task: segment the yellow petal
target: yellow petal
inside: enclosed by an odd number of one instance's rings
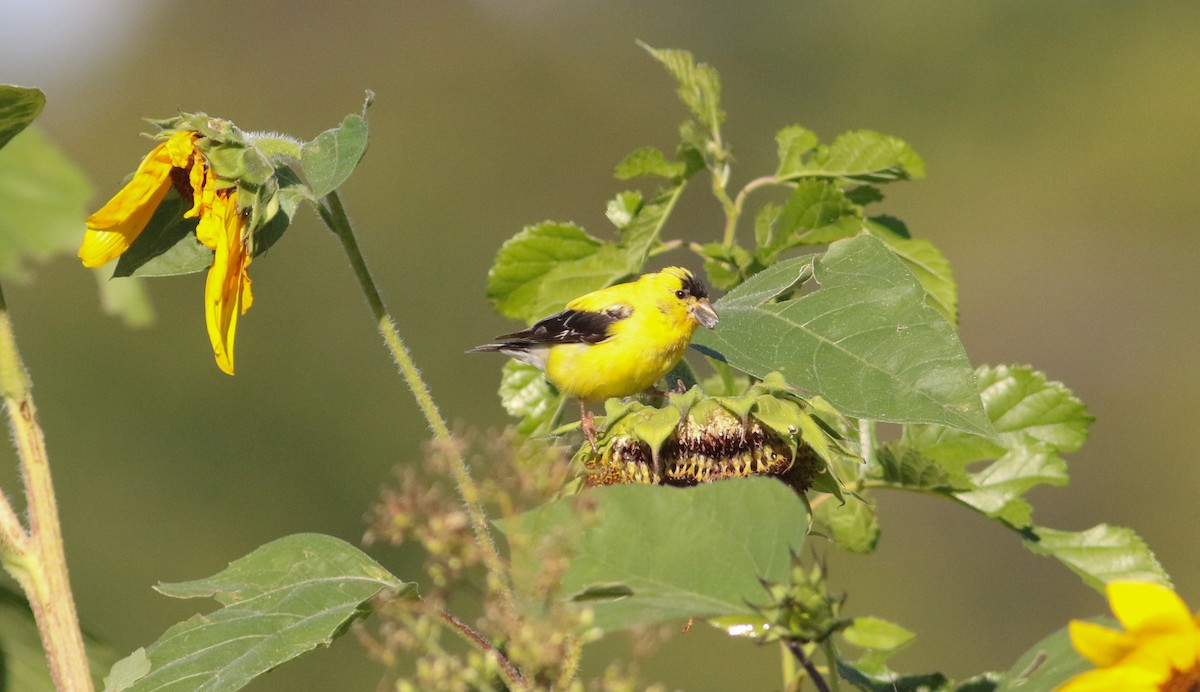
[[[1109,668],[1101,668],[1085,672],[1071,679],[1057,688],[1056,692],[1158,692],[1161,679],[1139,669],[1118,666]]]
[[[1184,634],[1195,632],[1195,626],[1186,605],[1175,592],[1163,585],[1148,582],[1114,581],[1107,585],[1106,590],[1112,611],[1129,633],[1135,636],[1166,632]]]
[[[1118,662],[1136,646],[1136,642],[1129,634],[1113,630],[1091,622],[1074,620],[1069,623],[1070,638],[1075,649],[1085,658],[1100,667],[1110,666]]]
[[[243,221],[238,211],[235,192],[226,197],[215,195],[211,209],[201,217],[197,227],[197,236],[205,245],[214,249],[214,261],[208,272],[205,291],[205,312],[207,329],[218,366],[227,374],[234,375],[234,346],[238,316],[246,311],[252,302],[251,285],[247,271],[250,260],[243,237]]]
[[[143,159],[133,177],[113,198],[86,220],[87,230],[78,254],[83,264],[89,267],[98,267],[121,255],[126,250],[144,229],[152,215],[171,187],[171,161],[165,151],[166,142],[157,146]]]

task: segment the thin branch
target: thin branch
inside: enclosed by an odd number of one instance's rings
[[[341,242],[386,346],[436,438],[448,442],[447,450],[458,491],[467,509],[475,540],[480,547],[490,581],[501,597],[502,606],[507,616],[514,616],[515,608],[507,571],[502,562],[488,526],[488,521],[478,488],[472,479],[461,451],[453,442],[451,434],[412,358],[372,278],[358,244],[351,224],[336,191],[326,196],[318,207],[320,217]]]
[[[792,640],[785,640],[784,644],[798,661],[808,674],[819,692],[830,692],[830,688],[827,684],[824,678],[812,662],[804,652],[803,647],[799,642]]]
[[[438,614],[459,636],[496,661],[500,668],[501,674],[509,688],[515,690],[524,690],[529,689],[528,684],[521,674],[504,655],[486,638],[454,615],[444,610],[439,609]]]

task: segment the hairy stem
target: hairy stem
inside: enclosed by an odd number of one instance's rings
[[[515,611],[509,579],[492,537],[478,488],[472,479],[460,448],[451,440],[451,434],[384,303],[360,250],[351,224],[336,191],[326,196],[318,206],[320,217],[341,242],[386,346],[436,438],[446,443],[458,491],[467,509],[475,539],[481,549],[490,582],[500,595],[506,614],[512,616]]]
[[[53,680],[59,690],[93,690],[88,663],[69,581],[61,531],[44,438],[31,393],[31,384],[20,357],[3,294],[0,289],[0,382],[24,481],[29,528],[26,533],[6,497],[0,494],[0,550],[5,568],[21,585],[33,611]]]

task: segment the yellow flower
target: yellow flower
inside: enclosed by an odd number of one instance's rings
[[[142,232],[159,205],[173,186],[193,204],[183,217],[198,218],[196,238],[215,253],[205,287],[205,309],[207,329],[218,366],[231,376],[234,371],[234,343],[237,319],[252,303],[251,284],[246,271],[250,262],[244,217],[238,208],[236,184],[216,177],[195,145],[201,134],[184,129],[157,145],[142,161],[130,182],[100,209],[86,220],[87,230],[78,254],[84,266],[98,267],[122,255]]]
[[[1193,616],[1179,597],[1166,586],[1145,582],[1116,581],[1107,585],[1107,594],[1112,611],[1126,630],[1120,631],[1085,621],[1071,621],[1069,629],[1073,645],[1080,654],[1098,667],[1073,678],[1058,689],[1062,692],[1193,692],[1200,690],[1200,614]]]

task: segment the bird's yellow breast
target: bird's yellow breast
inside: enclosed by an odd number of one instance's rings
[[[597,344],[562,344],[553,346],[548,354],[545,370],[548,379],[561,391],[588,402],[602,401],[611,397],[630,396],[651,387],[669,372],[682,357],[697,324],[687,318],[685,309],[660,309],[657,304],[639,306],[630,317],[613,324],[611,337]]]

